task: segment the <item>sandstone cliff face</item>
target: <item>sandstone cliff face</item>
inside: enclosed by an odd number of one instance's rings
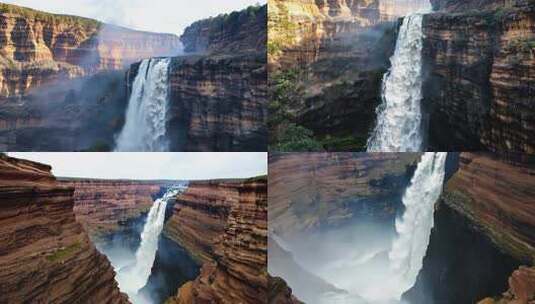
[[[330,153],[285,153],[283,154],[271,154],[269,158],[269,216],[270,230],[281,236],[289,232],[294,233],[313,230],[324,226],[336,226],[361,216],[366,216],[389,221],[394,219],[401,204],[401,197],[419,159],[419,153],[390,154]]]
[[[173,215],[166,225],[166,234],[178,241],[191,253],[205,261],[200,274],[197,279],[182,286],[178,292],[178,296],[168,300],[172,303],[258,303],[266,302],[267,292],[267,181],[264,177],[243,181],[214,181],[206,183],[191,183],[187,191],[178,198]],[[201,223],[195,223],[194,219]]]
[[[506,158],[491,154],[479,153],[461,153],[459,170],[449,180],[439,201],[435,213],[435,225],[420,274],[414,287],[404,295],[412,303],[476,303],[488,296],[497,299],[502,295],[503,299],[497,300],[485,299],[482,303],[527,303],[532,300],[535,287],[529,268],[518,266],[525,265],[532,267],[535,253],[534,227],[535,221],[533,198],[533,176],[535,168],[532,156],[523,155],[511,155]]]
[[[535,115],[532,95],[533,79],[535,28],[535,7],[531,1],[437,1],[433,4],[442,11],[424,16],[424,23],[424,59],[429,76],[424,85],[424,103],[429,113],[429,132],[430,146],[437,150],[476,150],[509,151],[531,153],[535,152]]]
[[[172,55],[177,53],[180,47],[178,37],[174,35],[167,35],[135,31],[104,24],[94,20],[78,17],[51,14],[7,4],[0,4],[0,95],[2,99],[24,95],[29,89],[61,79],[67,79],[104,70],[121,69],[140,59],[153,56]]]
[[[65,179],[60,182],[65,186],[74,187],[74,199],[75,203],[74,210],[77,221],[81,223],[87,232],[93,237],[104,236],[115,232],[120,229],[122,223],[140,216],[144,213],[148,212],[153,203],[154,199],[159,196],[165,186],[165,182],[152,181],[142,182],[144,181],[76,179]]]
[[[174,208],[172,215],[164,227],[164,234],[184,247],[194,257],[200,262],[212,261],[214,258],[214,244],[217,238],[224,232],[230,211],[232,205],[238,202],[239,198],[239,193],[240,181],[235,181],[230,180],[222,181],[190,182],[187,190],[178,196]]]
[[[170,140],[170,150],[175,151],[267,151],[267,79],[265,47],[267,6],[254,7],[238,12],[200,21],[187,28],[181,39],[187,52],[184,56],[173,57],[169,70],[169,109],[167,113],[167,136]],[[139,63],[132,65],[127,76],[129,80],[129,91],[138,73]]]
[[[127,297],[118,290],[113,269],[105,256],[100,254],[90,242],[87,235],[76,221],[73,211],[73,188],[63,186],[51,175],[49,166],[0,156],[0,195],[2,203],[0,207],[0,220],[2,227],[0,234],[0,292],[2,296],[1,303],[72,303],[76,302],[91,303],[129,303]]]
[[[252,6],[244,10],[238,11],[208,19],[198,21],[186,28],[183,34],[180,38],[185,47],[185,51],[189,53],[222,53],[265,52],[266,48],[267,33],[266,29],[267,11],[267,6]]]

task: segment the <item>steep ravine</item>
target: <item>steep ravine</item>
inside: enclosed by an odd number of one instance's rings
[[[120,292],[114,278],[115,274],[107,258],[96,250],[82,226],[75,221],[73,192],[74,188],[65,186],[58,182],[50,172],[50,166],[0,155],[0,194],[2,202],[0,209],[0,221],[2,228],[0,234],[0,283],[1,303],[129,303],[127,297]]]

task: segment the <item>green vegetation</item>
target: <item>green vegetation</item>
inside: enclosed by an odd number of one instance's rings
[[[69,246],[58,250],[51,255],[46,257],[47,260],[51,262],[55,262],[66,259],[66,258],[71,256],[75,253],[79,251],[81,249],[81,245],[79,241]]]
[[[297,26],[295,23],[290,21],[288,8],[284,5],[279,5],[279,9],[281,13],[280,19],[275,22],[277,23],[267,27],[270,32],[268,35],[269,39],[267,47],[269,56],[275,56],[281,53],[285,45],[286,46],[294,43],[295,33]]]
[[[85,152],[109,152],[112,150],[110,145],[105,141],[103,140],[98,140]]]
[[[29,18],[33,19],[37,19],[49,22],[58,23],[67,23],[80,25],[86,28],[92,28],[96,29],[100,27],[101,23],[99,21],[92,19],[75,16],[55,14],[48,13],[28,8],[15,5],[7,4],[0,3],[0,13],[7,13],[19,15]]]
[[[341,137],[328,137],[322,140],[321,141],[322,146],[329,151],[362,151],[364,146],[365,148],[367,144],[367,136],[361,137],[356,137],[352,135]]]
[[[290,151],[319,151],[323,150],[321,143],[315,140],[313,132],[305,127],[297,125],[294,121],[295,119],[291,111],[292,105],[298,103],[302,98],[298,85],[299,73],[297,70],[287,70],[276,74],[270,77],[270,87],[269,95],[270,97],[268,127],[270,132],[270,150],[285,152]]]

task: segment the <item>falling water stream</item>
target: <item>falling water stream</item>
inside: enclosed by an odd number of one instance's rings
[[[169,58],[163,59],[158,58],[143,60],[139,67],[137,75],[133,83],[132,91],[128,105],[125,124],[116,141],[116,151],[155,152],[164,152],[169,150],[169,144],[166,137],[166,118],[168,106],[168,74],[170,62]]]
[[[135,254],[135,261],[130,265],[125,266],[116,270],[117,274],[116,278],[119,284],[120,290],[128,294],[130,300],[134,303],[144,303],[147,302],[140,298],[138,293],[148,282],[157,252],[159,238],[164,226],[165,213],[168,201],[174,197],[180,192],[182,188],[171,188],[160,198],[155,201],[152,206],[147,217],[141,236],[141,243]]]
[[[420,12],[405,17],[399,31],[395,52],[391,60],[391,68],[385,75],[383,80],[382,97],[383,101],[377,110],[377,123],[368,141],[367,148],[368,152],[411,152],[422,151],[423,147],[421,102],[422,98],[422,85],[423,81],[422,72],[423,26],[423,12],[431,10],[430,5]]]

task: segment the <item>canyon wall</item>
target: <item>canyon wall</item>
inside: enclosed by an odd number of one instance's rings
[[[534,300],[535,282],[532,278],[535,253],[535,207],[533,203],[535,181],[532,177],[535,173],[535,160],[532,156],[522,155],[501,156],[482,153],[461,153],[460,168],[446,184],[435,213],[435,226],[433,230],[424,263],[416,284],[405,296],[412,303],[476,303],[486,298],[483,303],[527,303]]]
[[[176,241],[198,260],[204,262],[200,275],[193,281],[187,283],[181,287],[176,297],[169,299],[169,303],[257,303],[267,298],[267,180],[266,176],[247,180],[225,180],[202,182],[191,182],[186,192],[178,196],[173,214],[165,226],[164,234]]]
[[[33,162],[11,158],[1,154],[0,159],[0,195],[2,202],[0,209],[0,221],[2,228],[0,232],[0,290],[2,303],[129,303],[126,295],[120,293],[115,278],[115,273],[106,257],[95,249],[81,225],[76,222],[74,212],[73,187],[67,187],[56,181],[50,172],[51,167]]]
[[[70,16],[51,14],[8,4],[0,4],[0,95],[2,99],[24,95],[30,89],[62,79],[67,79],[106,70],[123,69],[128,65],[140,59],[154,56],[173,55],[178,53],[180,46],[179,37],[169,34],[160,34],[136,31],[105,24],[92,19]]]
[[[181,38],[187,53],[183,56],[173,57],[169,70],[169,109],[167,113],[167,136],[170,140],[170,149],[174,151],[265,151],[267,146],[267,107],[266,34],[267,5],[259,7],[253,7],[226,15],[199,21],[188,27]],[[129,91],[138,73],[139,63],[131,66],[127,76],[129,80]]]
[[[533,68],[535,64],[535,6],[533,1],[494,1],[488,0],[476,1],[434,0],[433,5],[441,11],[424,16],[424,62],[428,77],[424,84],[424,106],[427,110],[429,123],[429,144],[432,149],[443,150],[475,151],[479,150],[506,151],[533,153],[535,149],[535,115],[532,98],[534,85]]]
[[[74,195],[75,204],[74,209],[77,221],[81,223],[84,228],[91,237],[97,238],[112,234],[123,228],[123,224],[130,220],[137,218],[149,211],[155,199],[157,199],[171,182],[165,181],[139,181],[117,180],[77,179],[69,179],[65,178],[60,180],[62,185],[75,188]]]
[[[390,154],[336,153],[283,153],[269,155],[269,216],[270,230],[281,236],[304,231],[310,231],[324,227],[335,227],[364,216],[392,222],[402,205],[401,198],[420,158],[420,153]]]

